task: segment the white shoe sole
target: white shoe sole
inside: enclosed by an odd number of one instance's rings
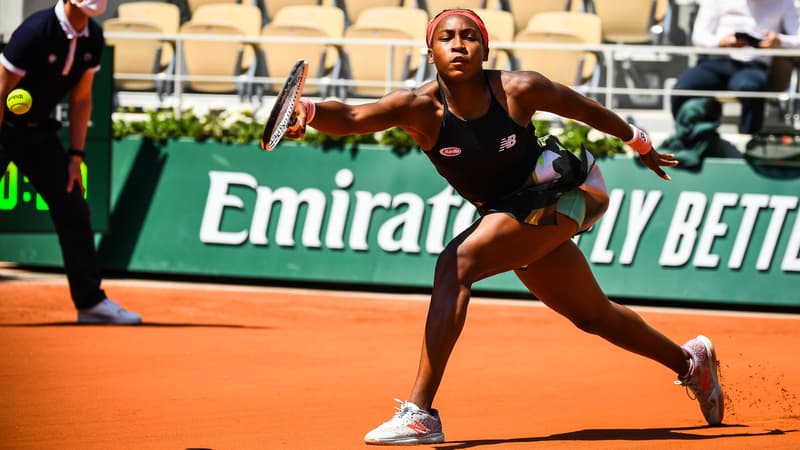
[[[712,367],[712,377],[716,391],[718,391],[718,405],[720,416],[719,420],[708,421],[709,425],[715,426],[716,425],[720,425],[724,416],[724,397],[722,394],[722,390],[718,378],[718,362],[716,356],[714,347],[710,339],[702,335],[700,335],[696,338],[701,341],[706,348],[708,357]]]
[[[435,434],[430,434],[424,437],[410,437],[392,438],[379,440],[375,439],[365,439],[365,443],[371,445],[407,445],[430,444],[435,444],[444,442],[444,433],[433,433]]]
[[[88,314],[79,313],[77,322],[81,324],[98,324],[121,325],[136,325],[141,324],[142,321],[141,318],[127,320],[123,319],[111,319],[107,317]]]

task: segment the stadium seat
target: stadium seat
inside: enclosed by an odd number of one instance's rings
[[[569,3],[568,0],[507,0],[507,8],[513,15],[515,19],[515,32],[517,33],[525,29],[531,17],[541,12],[556,11],[566,11]],[[573,3],[578,4],[582,3],[577,0],[573,0]]]
[[[145,39],[118,39],[107,37],[107,44],[114,47],[114,72],[142,76],[151,76],[161,73],[166,73],[170,66],[162,65],[162,40],[156,37]],[[163,34],[161,28],[152,22],[145,20],[113,18],[106,20],[103,24],[104,33],[140,33]],[[159,81],[155,79],[115,79],[114,84],[115,88],[121,90],[147,90],[159,91]]]
[[[183,39],[183,54],[186,73],[190,76],[221,77],[239,77],[235,81],[209,80],[189,80],[186,84],[188,89],[199,92],[214,93],[235,93],[244,96],[247,91],[247,85],[249,81],[255,74],[256,64],[252,61],[248,66],[242,63],[246,47],[254,54],[252,47],[238,41],[228,41]],[[180,31],[181,35],[238,36],[242,36],[242,30],[228,23],[204,21],[189,21],[182,25]]]
[[[602,38],[604,43],[641,45],[654,43],[655,37],[651,30],[654,20],[656,8],[656,0],[631,0],[623,2],[616,0],[591,0],[592,11],[600,17],[602,22]],[[622,82],[627,88],[638,88],[659,85],[664,81],[661,72],[651,70],[649,74],[659,80],[654,82],[648,80],[645,75],[646,63],[652,61],[657,55],[653,53],[647,54],[629,52],[625,54],[619,54],[615,57],[615,61],[608,61],[606,65],[611,64],[620,68],[614,72],[621,78],[614,80],[615,84]],[[655,96],[633,95],[620,95],[617,99],[624,99],[635,104],[650,104],[654,106],[658,104],[659,99]]]
[[[429,17],[426,11],[414,8],[394,7],[370,7],[361,11],[355,25],[361,27],[379,27],[403,31],[411,36],[411,39],[418,41],[419,45],[414,48],[409,63],[410,72],[416,72],[419,66],[425,62],[427,45],[425,43],[425,35]]]
[[[249,38],[255,38],[259,36],[261,32],[261,11],[257,6],[246,4],[215,3],[202,5],[195,10],[192,16],[191,23],[200,23],[225,24],[235,27],[240,30],[242,35]],[[255,64],[255,46],[251,44],[249,45],[243,45],[242,68],[247,71],[250,68],[251,64]]]
[[[485,8],[485,0],[425,0],[425,8],[431,18],[435,16],[445,9],[460,8],[466,8],[474,10]]]
[[[199,7],[210,4],[214,4],[225,3],[227,4],[240,3],[240,0],[184,0],[187,4],[190,15],[190,19],[193,18],[194,13]]]
[[[546,30],[568,30],[582,37],[585,43],[600,45],[602,41],[602,21],[596,14],[564,11],[552,11],[535,14],[528,22],[526,29],[545,31]],[[599,76],[598,54],[588,51],[583,54],[581,81],[585,81],[595,76]]]
[[[278,79],[266,85],[267,91],[277,93],[283,84],[283,80],[289,72],[291,68],[298,59],[305,59],[309,64],[309,78],[322,78],[325,74],[327,45],[319,43],[276,42],[261,42],[261,47],[264,59],[264,70],[258,74]],[[262,31],[262,36],[269,37],[294,38],[330,38],[327,34],[317,27],[300,25],[284,25],[271,23],[265,26]],[[320,87],[307,84],[303,92],[307,95],[319,95]],[[260,90],[257,94],[261,94]]]
[[[651,35],[650,28],[654,21],[655,7],[655,0],[630,0],[626,1],[612,0],[592,0],[593,12],[599,16],[603,25],[602,35],[605,42],[613,43],[636,44],[651,43]]]
[[[342,38],[344,31],[344,14],[341,9],[330,6],[298,5],[285,7],[280,10],[272,22],[263,27],[261,36],[327,38]],[[273,77],[284,77],[297,59],[306,59],[310,64],[310,78],[321,78],[327,76],[335,78],[339,77],[339,53],[337,47],[320,43],[262,42],[260,47],[263,52],[265,65],[265,75]],[[325,90],[318,86],[307,85],[305,92],[310,96]],[[276,91],[280,88],[281,82],[271,84],[269,91]]]
[[[339,0],[339,4],[345,14],[346,20],[346,24],[348,27],[358,22],[359,17],[364,10],[372,8],[387,7],[398,7],[402,6],[403,2],[402,0]],[[385,24],[374,23],[376,24],[368,24],[371,26],[381,26]]]
[[[483,64],[486,69],[509,69],[513,68],[514,64],[513,52],[499,49],[494,45],[502,42],[511,44],[514,40],[514,20],[513,16],[509,11],[494,9],[473,9],[485,23],[489,35],[490,45],[489,60]]]
[[[533,70],[541,73],[552,80],[570,86],[576,86],[580,82],[582,62],[584,57],[584,51],[572,49],[562,49],[516,48],[515,53],[518,68],[522,70]],[[566,44],[584,44],[585,42],[580,36],[567,30],[553,30],[547,31],[526,29],[517,34],[515,38],[515,43]]]
[[[121,3],[117,10],[117,16],[121,19],[131,19],[141,21],[154,22],[159,28],[161,33],[168,34],[177,34],[180,26],[180,8],[175,4],[162,1],[140,1],[142,2]],[[175,42],[171,40],[163,40],[161,46],[161,68],[170,74],[174,73]],[[164,91],[167,93],[172,90],[167,87],[167,85],[171,86],[171,82],[165,81]]]
[[[302,5],[307,6],[320,6],[320,0],[264,0],[266,16],[268,22],[274,21],[280,11],[285,7],[300,6]]]
[[[342,37],[345,27],[345,18],[343,10],[337,7],[331,6],[307,5],[294,5],[282,7],[276,15],[271,22],[284,25],[299,24],[304,24],[317,27],[323,29],[329,35],[335,37]]]
[[[516,35],[515,42],[520,43],[579,44],[600,44],[600,19],[595,14],[564,12],[546,12],[537,14],[530,19],[525,29]],[[518,67],[523,70],[535,70],[555,81],[574,87],[585,84],[590,76],[592,85],[597,85],[597,60],[594,54],[578,49],[532,49],[519,49],[514,49]]]
[[[178,6],[172,3],[156,1],[142,1],[140,2],[123,3],[118,6],[117,13],[117,17],[123,19],[134,19],[151,21],[157,23],[164,33],[171,34],[177,33],[180,25],[180,10]]]
[[[411,34],[401,30],[380,27],[354,26],[348,28],[345,32],[345,39],[362,39],[375,41],[375,45],[356,43],[345,44],[343,50],[344,65],[343,76],[356,84],[345,88],[338,96],[345,97],[351,96],[366,97],[380,97],[392,90],[399,86],[388,86],[386,81],[399,82],[409,80],[411,73],[409,67],[415,48],[411,46],[394,46],[392,60],[392,74],[388,73],[389,47],[380,43],[390,40],[409,40],[413,38]]]

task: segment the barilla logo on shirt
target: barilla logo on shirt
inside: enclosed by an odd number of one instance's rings
[[[452,157],[457,156],[461,154],[461,149],[457,147],[446,147],[441,149],[440,148],[439,153],[443,156]]]

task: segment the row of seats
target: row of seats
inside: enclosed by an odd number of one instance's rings
[[[172,88],[166,78],[147,80],[149,74],[174,74],[178,63],[182,72],[193,77],[186,85],[189,90],[203,92],[235,92],[246,95],[275,91],[280,83],[263,84],[247,81],[263,76],[281,79],[298,58],[308,59],[316,69],[311,78],[334,80],[327,85],[309,84],[309,94],[316,90],[319,95],[378,97],[386,92],[388,48],[384,43],[388,40],[409,40],[419,42],[418,46],[399,46],[394,49],[391,80],[418,83],[430,78],[432,71],[425,61],[424,32],[430,16],[426,9],[399,6],[369,7],[360,10],[352,24],[347,25],[347,9],[337,6],[306,4],[299,0],[277,9],[267,24],[262,26],[260,7],[252,4],[227,3],[216,0],[188,0],[207,4],[193,4],[191,19],[181,25],[177,6],[166,2],[141,2],[120,4],[117,18],[106,20],[103,25],[106,32],[136,32],[190,35],[290,38],[317,38],[314,42],[270,41],[252,45],[235,40],[183,40],[182,61],[175,61],[174,42],[169,40],[109,38],[109,44],[116,46],[115,69],[117,73],[142,74],[137,79],[117,79],[117,88],[123,90],[154,90],[164,94]],[[459,5],[471,7],[484,19],[493,42],[592,44],[601,44],[606,22],[598,13],[566,11],[566,7],[575,8],[562,0],[560,10],[534,13],[522,29],[516,33],[518,17],[504,9],[476,8],[486,0],[458,0]],[[597,79],[597,58],[593,53],[575,50],[518,49],[492,52],[487,68],[515,68],[537,70],[562,83],[575,86]],[[361,40],[343,45],[327,45],[318,38],[347,38]],[[440,10],[450,6],[447,0],[427,0],[429,6]],[[213,78],[237,76],[240,81],[223,81]],[[543,0],[529,1],[522,4],[548,3]],[[267,0],[267,6],[277,4],[277,0]],[[353,82],[336,84],[335,80],[349,80]],[[630,39],[633,33],[619,35]],[[652,0],[637,0],[652,5]],[[381,45],[369,45],[370,40]],[[370,0],[371,5],[381,2]]]
[[[356,22],[360,13],[369,8],[380,7],[400,7],[422,9],[431,17],[445,9],[458,7],[474,9],[499,10],[507,11],[513,15],[514,34],[526,29],[529,19],[540,12],[557,11],[588,12],[598,14],[606,24],[607,30],[604,34],[604,39],[609,42],[644,42],[650,39],[650,28],[655,24],[661,23],[667,15],[673,0],[633,0],[626,2],[615,0],[161,0],[161,2],[179,5],[186,11],[186,20],[193,18],[195,11],[202,6],[216,3],[253,5],[259,8],[259,13],[262,17],[262,25],[273,21],[282,7],[305,5],[338,7],[344,13],[345,25],[349,26]]]
[[[572,9],[576,11],[583,7],[584,0],[434,0],[173,0],[178,4],[184,7],[189,18],[202,5],[213,3],[242,3],[260,6],[264,24],[273,20],[280,9],[286,6],[311,5],[332,6],[340,8],[344,13],[347,26],[356,22],[358,17],[363,10],[374,7],[401,7],[421,9],[431,16],[444,9],[457,7],[475,9],[500,9],[508,11],[518,18],[515,22],[518,31],[524,27],[527,21],[533,14],[544,11]]]

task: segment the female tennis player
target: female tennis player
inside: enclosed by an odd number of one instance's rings
[[[488,56],[488,33],[481,19],[470,9],[448,9],[433,18],[427,28],[428,60],[436,67],[437,77],[413,91],[397,90],[369,104],[350,105],[337,101],[312,102],[301,98],[294,110],[294,122],[285,136],[302,138],[307,123],[323,133],[338,135],[364,134],[398,126],[410,134],[453,188],[476,206],[481,218],[450,242],[438,258],[416,380],[406,402],[401,400],[395,416],[364,436],[370,444],[431,444],[445,441],[439,412],[432,407],[447,362],[465,322],[472,283],[510,269],[538,299],[588,333],[595,334],[620,347],[658,362],[677,373],[678,382],[694,391],[708,424],[722,423],[723,402],[713,345],[701,335],[680,346],[648,325],[635,312],[608,299],[598,285],[586,260],[570,237],[589,228],[605,211],[609,198],[600,172],[589,153],[576,157],[551,139],[545,146],[537,143],[531,118],[536,111],[546,111],[585,123],[598,130],[619,137],[637,152],[642,163],[666,181],[669,177],[662,168],[676,165],[673,155],[656,152],[645,134],[602,105],[534,71],[507,71],[483,70],[482,63]]]

